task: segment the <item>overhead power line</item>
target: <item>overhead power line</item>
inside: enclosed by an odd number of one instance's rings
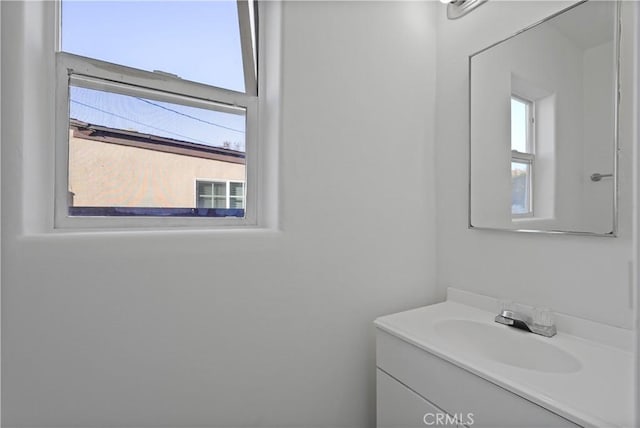
[[[128,118],[124,116],[101,109],[97,107],[86,104],[76,100],[70,99],[71,102],[85,107],[91,109],[113,116],[130,122],[163,132],[170,134],[193,141],[205,144],[205,145],[212,146],[211,142],[208,142],[187,136],[167,130],[150,125]]]
[[[182,116],[187,117],[200,122],[214,126],[224,129],[244,134],[245,132],[244,130],[240,130],[229,127],[212,122],[207,121],[199,118],[164,106],[139,97],[134,97],[143,102],[174,113]]]

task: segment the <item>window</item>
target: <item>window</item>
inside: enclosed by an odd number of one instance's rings
[[[511,207],[512,217],[524,217],[533,216],[533,178],[535,161],[534,126],[534,102],[515,96],[511,96],[511,157],[512,203]]]
[[[214,1],[84,2],[62,0],[60,4],[60,44],[57,55],[57,96],[56,227],[115,225],[148,226],[153,218],[187,218],[189,226],[205,216],[218,224],[256,224],[256,174],[258,89],[257,84],[257,9],[253,1]],[[195,181],[202,176],[218,178],[213,181]]]
[[[196,204],[198,208],[244,209],[244,182],[220,181],[196,181],[196,193],[197,197]]]

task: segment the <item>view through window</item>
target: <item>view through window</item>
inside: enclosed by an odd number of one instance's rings
[[[248,62],[246,53],[255,54],[255,40],[242,39],[242,27],[252,25],[255,20],[241,16],[243,9],[250,13],[253,8],[243,8],[235,1],[63,1],[61,12],[61,50],[77,58],[110,63],[115,76],[108,79],[68,68],[68,214],[72,216],[182,216],[245,217],[248,105],[233,104],[215,94],[238,93],[255,98],[255,58]],[[174,87],[190,89],[183,94],[165,90],[164,82],[178,82]],[[117,80],[118,75],[137,77],[136,85]],[[214,183],[224,183],[225,204],[220,203],[221,194]],[[207,189],[202,178],[214,178]]]

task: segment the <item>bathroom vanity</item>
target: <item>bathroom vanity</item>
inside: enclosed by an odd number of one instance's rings
[[[377,427],[467,426],[484,427],[631,427],[633,402],[632,382],[633,372],[632,340],[630,331],[558,314],[556,318],[557,335],[550,339],[493,322],[499,302],[490,298],[450,288],[446,302],[379,318],[374,322],[377,329]]]

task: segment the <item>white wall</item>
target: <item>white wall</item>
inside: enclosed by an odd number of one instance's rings
[[[634,327],[636,332],[635,339],[634,355],[636,364],[634,365],[635,375],[634,393],[636,398],[635,407],[635,424],[640,426],[640,383],[640,277],[639,273],[640,257],[640,186],[635,187],[633,206],[634,206],[633,224],[634,236],[633,255],[634,263],[633,276],[635,288],[635,296]],[[633,137],[634,142],[633,163],[633,181],[637,183],[640,182],[640,121],[636,120],[635,123]],[[633,114],[636,118],[640,116],[640,56],[636,55],[635,62],[635,81],[633,93],[635,94],[634,99]],[[640,8],[636,7],[634,24],[634,38],[637,40],[640,36]]]
[[[636,7],[632,2],[623,2],[622,95],[620,118],[620,237],[614,238],[524,234],[508,232],[469,230],[467,226],[467,175],[459,172],[468,159],[467,62],[469,55],[571,4],[567,2],[494,2],[487,3],[462,19],[454,21],[446,20],[443,13],[438,14],[437,115],[437,179],[438,281],[442,297],[447,286],[455,286],[467,290],[535,305],[550,306],[555,310],[609,324],[630,328],[632,324],[630,264],[631,260],[631,197],[632,175],[631,164],[633,115],[631,106],[632,64],[634,51],[630,8]]]
[[[614,123],[614,111],[611,99],[611,92],[615,89],[613,84],[615,75],[614,64],[610,55],[613,50],[612,41],[591,48],[585,51],[584,58],[584,97],[585,101],[583,105],[584,151],[584,194],[583,198],[585,222],[587,229],[596,228],[600,225],[612,223],[612,213],[610,207],[611,195],[614,188],[613,180],[609,178],[596,182],[590,181],[590,174],[595,173],[607,174],[612,172],[612,154],[607,144],[601,142],[611,140],[611,134],[609,128],[601,125],[604,118],[605,123]],[[611,87],[594,84],[600,81],[612,81]]]
[[[24,218],[43,214],[25,211],[24,188],[33,175],[51,173],[51,164],[44,162],[41,169],[23,169],[29,162],[25,147],[51,144],[49,98],[53,91],[46,81],[25,81],[23,76],[46,69],[42,33],[24,30],[24,7],[38,15],[39,3],[2,2],[2,121],[13,125],[2,129],[2,183],[12,183],[2,190],[2,394],[3,426],[238,426],[371,427],[374,423],[374,339],[371,321],[377,316],[435,301],[435,241],[434,172],[435,4],[422,2],[286,2],[283,9],[283,55],[280,232],[102,233],[67,235],[23,235]],[[34,50],[22,52],[24,42]]]

